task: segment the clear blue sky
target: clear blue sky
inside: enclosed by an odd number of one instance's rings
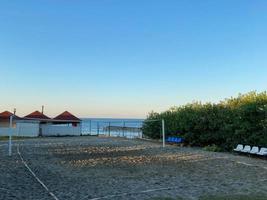
[[[267,0],[234,0],[203,0],[136,0],[132,1],[118,0],[80,0],[76,1],[68,0],[0,0],[0,111],[16,107],[19,115],[24,115],[45,105],[47,114],[53,116],[64,110],[68,110],[79,116],[100,117],[145,117],[150,110],[161,111],[175,105],[181,105],[195,100],[216,102],[225,98],[253,90],[262,91],[267,89]]]

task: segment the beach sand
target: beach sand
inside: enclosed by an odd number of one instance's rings
[[[34,199],[53,199],[43,187],[36,180],[23,165],[16,151],[16,147],[20,142],[20,150],[21,154],[32,170],[59,200],[96,199],[151,199],[163,197],[190,199],[194,200],[204,196],[213,195],[217,196],[230,195],[250,195],[259,194],[267,197],[267,161],[260,159],[226,153],[219,153],[207,152],[197,148],[169,146],[163,149],[160,143],[120,138],[112,138],[84,136],[82,137],[62,137],[29,139],[15,142],[11,159],[7,154],[7,147],[6,142],[0,142],[0,199],[25,199],[29,200]]]

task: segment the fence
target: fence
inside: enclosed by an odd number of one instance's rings
[[[142,138],[142,132],[143,120],[127,120],[109,119],[111,120],[106,119],[100,120],[102,119],[84,119],[82,125],[82,134],[85,135],[102,135],[114,137],[138,138]]]

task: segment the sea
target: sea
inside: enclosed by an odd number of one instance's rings
[[[141,138],[142,136],[142,131],[141,129],[143,125],[144,119],[125,119],[105,118],[83,118],[82,121],[82,134],[85,135],[101,135],[118,137],[135,138]]]

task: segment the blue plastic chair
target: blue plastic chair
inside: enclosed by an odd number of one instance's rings
[[[170,137],[170,135],[167,139],[167,142],[172,143],[177,143],[178,144],[183,142],[184,141],[183,138],[179,137]]]

